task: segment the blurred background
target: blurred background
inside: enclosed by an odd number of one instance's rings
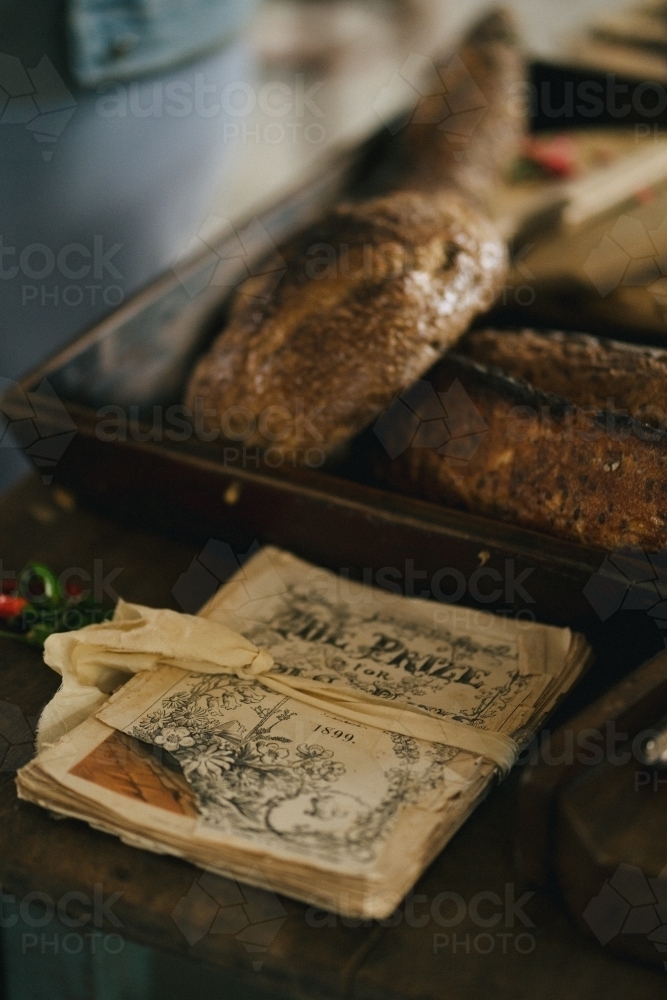
[[[488,5],[482,0],[191,0],[163,0],[158,4],[127,0],[112,5],[91,0],[1,0],[0,11],[0,377],[5,387],[62,345],[111,312],[142,287],[242,219],[247,219],[318,172],[337,149],[354,147],[389,121],[402,99],[392,82],[409,54],[428,56],[453,51],[467,24]],[[561,61],[595,12],[620,7],[618,0],[568,0],[557,5],[533,0],[510,0],[531,57]],[[6,488],[29,463],[6,436],[0,443],[0,491]]]

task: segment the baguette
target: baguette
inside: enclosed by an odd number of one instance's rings
[[[229,324],[191,375],[186,402],[193,412],[201,411],[207,436],[221,430],[226,438],[241,441],[246,449],[259,448],[270,464],[279,458],[292,464],[321,464],[368,424],[402,388],[424,373],[467,327],[473,318],[492,304],[502,286],[506,271],[506,248],[491,224],[460,196],[450,192],[427,197],[415,192],[400,192],[386,197],[340,205],[281,251],[287,270],[261,311],[256,302],[262,300],[265,283],[274,281],[273,271],[248,280],[237,298]]]
[[[374,427],[385,448],[377,462],[381,480],[398,491],[459,507],[596,548],[609,549],[637,545],[648,551],[659,551],[667,541],[667,434],[620,414],[593,408],[585,414],[560,397],[533,388],[528,383],[491,371],[460,355],[450,355],[387,411]],[[439,398],[445,410],[435,420]]]
[[[500,369],[510,376],[525,379],[536,388],[559,395],[580,406],[591,406],[625,412],[638,420],[664,427],[667,423],[667,350],[600,339],[584,334],[556,332],[543,333],[532,330],[498,330],[486,329],[471,332],[459,344],[456,351],[486,366]]]
[[[431,85],[432,92],[420,99],[408,125],[401,133],[403,172],[400,187],[429,191],[450,184],[488,209],[499,180],[504,178],[521,151],[522,140],[527,130],[526,95],[525,89],[526,69],[512,15],[500,8],[483,17],[471,30],[459,52],[441,63]]]
[[[319,465],[342,454],[346,444],[389,404],[394,395],[423,374],[461,336],[475,316],[489,308],[501,290],[507,269],[507,252],[502,240],[473,199],[483,201],[514,153],[518,117],[512,103],[495,97],[506,92],[508,77],[520,79],[523,72],[504,15],[495,13],[475,28],[460,57],[447,64],[447,111],[467,113],[475,87],[483,90],[464,160],[458,158],[462,143],[452,143],[439,124],[409,126],[402,142],[409,155],[409,167],[396,191],[336,207],[280,250],[280,258],[242,285],[234,300],[229,323],[194,369],[185,400],[203,434],[259,452],[267,464]]]

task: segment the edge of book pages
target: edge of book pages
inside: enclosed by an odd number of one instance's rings
[[[325,712],[229,675],[197,676],[171,666],[133,676],[97,713],[66,734],[17,773],[18,795],[57,814],[77,818],[136,847],[179,856],[209,871],[281,893],[353,917],[386,918],[491,789],[497,776],[494,764],[474,754],[343,721]],[[507,733],[525,745],[586,667],[591,653],[583,636],[565,630],[402,595],[350,581],[269,546],[255,554],[199,613],[227,624],[270,649],[279,670],[293,670],[420,706],[438,715]],[[223,746],[193,747],[192,735],[214,724]],[[192,767],[188,778],[167,751],[179,737],[191,745],[174,751]]]

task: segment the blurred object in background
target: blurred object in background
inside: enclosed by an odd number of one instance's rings
[[[631,127],[613,129],[579,128],[563,131],[536,133],[526,139],[522,156],[516,162],[513,174],[497,192],[491,214],[503,235],[516,242],[530,238],[550,239],[556,229],[569,236],[624,208],[632,209],[652,201],[667,182],[667,132],[659,137],[644,134]],[[564,253],[560,262],[569,267],[570,256]]]
[[[13,380],[63,342],[102,317],[167,268],[200,219],[208,214],[229,162],[224,136],[225,110],[220,101],[226,87],[240,79],[252,83],[255,78],[254,59],[247,42],[238,39],[256,0],[192,0],[185,21],[175,0],[138,12],[129,0],[107,7],[84,0],[43,0],[38,4],[6,3],[0,11],[0,124],[3,133],[0,166],[0,377]],[[0,455],[0,489],[23,467],[19,455],[4,440]]]
[[[667,82],[667,3],[654,1],[646,3],[625,5],[613,13],[606,7],[604,15],[596,17],[587,30],[572,41],[570,50],[574,61],[579,64],[615,72],[623,76],[663,82]]]
[[[230,183],[222,193],[217,215],[227,220],[251,215],[317,172],[334,149],[357,145],[382,128],[404,108],[405,93],[398,95],[393,83],[407,60],[417,54],[429,58],[453,51],[472,20],[490,5],[484,0],[469,0],[464,5],[436,0],[271,0],[260,7],[249,34],[260,65],[259,98],[251,113],[238,120],[235,169]]]
[[[494,6],[485,0],[468,0],[464,3],[440,0],[268,0],[259,7],[247,37],[257,54],[260,74],[258,100],[230,126],[230,135],[235,131],[234,145],[235,167],[223,191],[215,213],[222,222],[252,215],[320,170],[328,155],[335,147],[352,147],[376,132],[386,132],[387,124],[405,108],[407,84],[402,76],[407,61],[437,59],[455,50],[468,26],[484,11]],[[573,0],[557,6],[534,0],[510,0],[504,5],[513,10],[528,54],[548,58],[563,54],[569,32],[582,27],[595,12],[619,5],[620,0]]]

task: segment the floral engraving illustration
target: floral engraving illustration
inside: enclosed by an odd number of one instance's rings
[[[367,864],[375,860],[403,807],[458,780],[454,759],[468,766],[475,759],[457,749],[342,721],[292,698],[279,695],[261,683],[224,675],[188,674],[127,731],[137,739],[158,745],[176,761],[196,796],[201,824],[218,832],[251,840],[272,849],[320,858],[330,864]],[[329,594],[313,580],[292,580],[262,620],[238,617],[234,626],[274,655],[273,671],[355,688],[380,699],[408,703],[437,714],[482,726],[502,715],[528,681],[519,675],[516,645],[493,636],[479,639],[403,615],[398,621],[390,608],[361,606]]]
[[[304,707],[257,684],[249,685],[231,676],[206,676],[190,674],[156,707],[139,719],[128,732],[137,739],[160,746],[178,764],[196,796],[201,822],[219,832],[254,838],[269,845],[327,860],[370,862],[389,833],[400,805],[417,799],[444,781],[444,769],[457,751],[443,746],[436,747],[392,734],[370,733],[365,727],[339,723],[317,726],[331,746],[314,738],[299,742],[295,737],[295,717]],[[378,779],[371,796],[355,775],[348,774],[348,764],[365,751],[360,743],[365,737],[371,748],[380,735],[383,739]]]

